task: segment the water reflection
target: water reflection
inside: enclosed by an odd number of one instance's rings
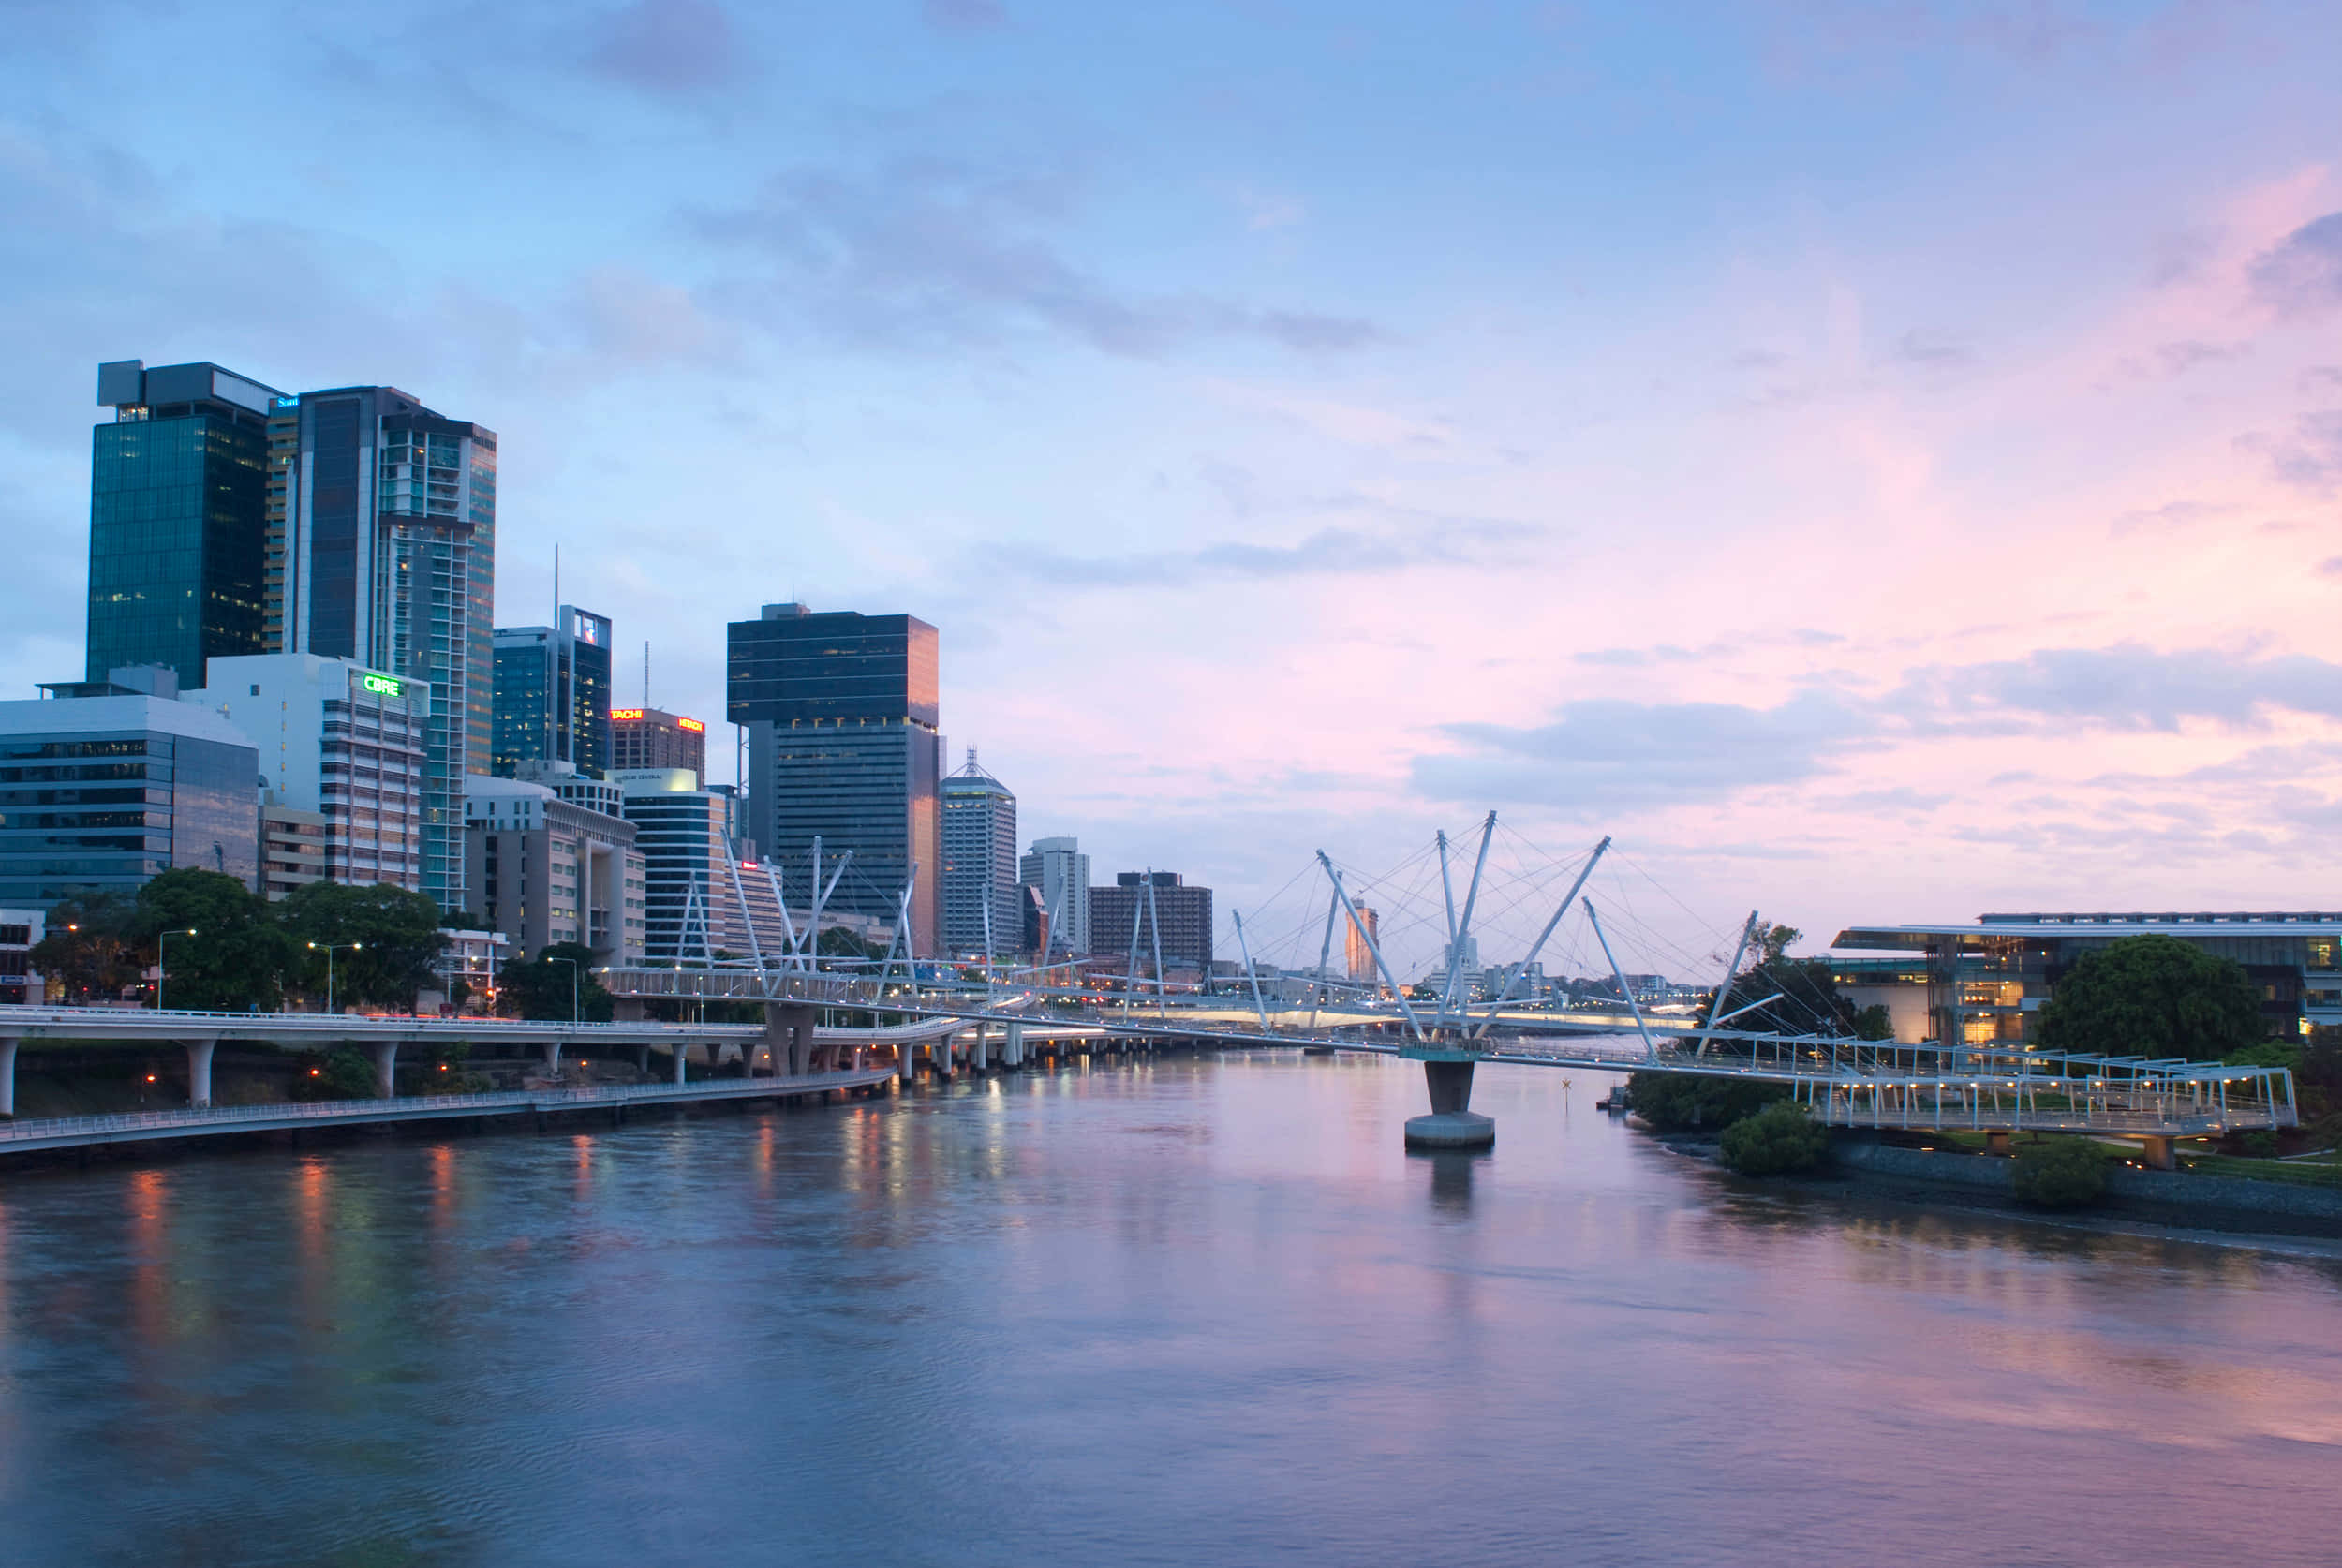
[[[1494,1151],[1405,1154],[1399,1127],[1420,1107],[1420,1076],[1375,1060],[1265,1056],[959,1081],[909,1096],[803,1112],[643,1118],[619,1129],[376,1144],[0,1179],[0,1508],[13,1561],[1088,1562],[1934,1562],[2022,1560],[2076,1563],[2184,1555],[2313,1563],[2342,1525],[2330,1477],[2342,1454],[2342,1276],[2332,1260],[1878,1203],[1833,1186],[1746,1187],[1573,1104],[1602,1090],[1534,1072],[1485,1074],[1475,1098],[1502,1126]]]

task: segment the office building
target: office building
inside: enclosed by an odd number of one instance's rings
[[[275,399],[269,426],[268,553],[263,628],[270,650],[343,659],[430,688],[425,732],[421,889],[450,911],[465,910],[465,775],[489,773],[492,754],[492,666],[497,439],[482,426],[443,417],[394,388],[358,385]]]
[[[2241,965],[2262,997],[2262,1017],[2272,1035],[2303,1035],[2315,1026],[2342,1024],[2342,965],[2335,954],[2342,940],[2342,912],[2068,912],[1984,914],[1973,925],[1857,926],[1839,932],[1832,948],[1900,957],[1889,965],[1846,969],[1852,954],[1830,960],[1852,981],[1850,999],[1887,1004],[1900,1041],[1925,1039],[1978,1044],[2031,1043],[2038,1014],[2056,985],[2085,955],[2129,936],[2155,933],[2185,940]]]
[[[1369,984],[1379,984],[1380,981],[1373,948],[1370,941],[1379,942],[1379,919],[1376,910],[1367,906],[1356,906],[1356,922],[1343,918],[1345,970],[1350,981]]]
[[[467,885],[475,889],[472,910],[486,929],[500,933],[520,952],[532,955],[556,943],[583,943],[603,962],[625,965],[642,961],[647,939],[647,867],[633,823],[566,800],[546,784],[474,775],[466,781]]]
[[[912,944],[923,955],[938,952],[941,858],[939,790],[942,743],[938,731],[939,636],[935,628],[908,614],[867,616],[854,612],[813,613],[799,604],[765,605],[760,618],[729,626],[727,717],[749,730],[749,838],[789,866],[802,865],[817,836],[828,859],[852,850],[855,860],[833,897],[841,911],[892,923],[909,886]]]
[[[621,789],[624,816],[635,828],[645,876],[645,954],[651,962],[706,961],[719,956],[749,957],[752,945],[745,913],[732,882],[735,867],[726,829],[731,809],[724,796],[702,788],[689,769],[615,771],[610,781]]]
[[[115,671],[105,694],[0,703],[0,907],[49,909],[71,895],[96,890],[130,895],[161,871],[186,866],[219,871],[255,886],[259,873],[259,753],[242,732],[216,714],[177,700],[175,675],[166,668]]]
[[[169,666],[182,686],[202,685],[208,658],[262,652],[268,419],[276,392],[208,362],[147,369],[133,359],[98,366],[97,402],[113,409],[113,422],[95,426],[93,441],[85,679],[101,682],[113,667]]]
[[[1127,954],[1134,932],[1142,968],[1151,968],[1159,938],[1164,978],[1180,971],[1194,971],[1199,977],[1210,975],[1213,958],[1212,890],[1186,885],[1178,872],[1119,873],[1115,884],[1089,889],[1089,920],[1091,950],[1098,954]]]
[[[943,949],[947,954],[967,955],[1016,951],[1022,939],[1015,796],[1002,783],[979,766],[972,747],[963,768],[943,779],[941,790],[942,898]]]
[[[702,720],[647,707],[611,709],[611,770],[689,770],[702,786],[705,781],[705,727]]]
[[[0,909],[0,1005],[41,1003],[46,998],[42,977],[32,968],[29,954],[45,937],[46,912],[40,909]]]
[[[459,983],[466,988],[466,1008],[477,1012],[490,1012],[503,969],[515,954],[511,942],[502,932],[442,927],[443,947],[432,966],[446,994],[452,997]]]
[[[496,629],[493,637],[494,668],[492,771],[499,777],[515,777],[517,765],[526,762],[559,762],[596,777],[612,767],[610,619],[564,604],[557,611],[557,625]]]
[[[351,661],[303,653],[215,658],[209,687],[181,697],[221,717],[257,747],[260,760],[265,873],[261,891],[279,899],[308,880],[392,885],[414,892],[422,887],[425,762],[432,692],[419,683]]]
[[[1070,836],[1036,839],[1018,864],[1018,880],[1036,893],[1042,923],[1046,926],[1043,943],[1050,954],[1080,957],[1090,952],[1090,858],[1079,851],[1077,840]]]

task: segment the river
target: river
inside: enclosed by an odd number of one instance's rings
[[[75,1171],[0,1171],[0,1563],[46,1564],[1040,1564],[1061,1563],[2107,1564],[2185,1560],[2328,1565],[2342,1560],[2342,1264],[2312,1243],[2253,1245],[2125,1233],[1739,1183],[1591,1110],[1606,1076],[1484,1069],[1475,1104],[1500,1121],[1492,1155],[1407,1157],[1399,1129],[1423,1098],[1416,1071],[1384,1059],[1260,1055],[997,1078],[855,1105],[572,1130],[156,1159]]]

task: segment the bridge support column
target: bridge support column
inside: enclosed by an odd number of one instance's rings
[[[562,1044],[559,1041],[548,1042],[543,1049],[543,1058],[546,1076],[554,1078],[559,1077]]]
[[[1493,1119],[1471,1111],[1469,1106],[1476,1053],[1457,1051],[1430,1051],[1421,1055],[1431,1108],[1429,1115],[1410,1118],[1405,1125],[1404,1139],[1409,1147],[1445,1148],[1485,1147],[1493,1144],[1495,1134]]]
[[[397,1043],[377,1043],[373,1051],[376,1072],[376,1083],[378,1098],[390,1099],[395,1096],[395,1066],[397,1052]]]
[[[971,1056],[970,1064],[972,1071],[982,1072],[989,1068],[986,1026],[979,1023],[971,1033]]]
[[[14,1038],[0,1038],[0,1117],[13,1117],[15,1111],[15,1091],[14,1077],[19,1041]]]
[[[650,1060],[651,1049],[647,1043],[638,1046],[637,1057],[638,1074],[645,1077],[648,1076],[650,1070]]]
[[[2011,1153],[2010,1133],[2003,1131],[1986,1132],[1986,1153],[1993,1155],[2008,1155]]]
[[[775,1076],[801,1076],[811,1071],[817,1009],[806,1002],[767,1002],[764,1008],[764,1042],[770,1049]],[[747,1048],[752,1060],[753,1045]]]
[[[2172,1138],[2166,1136],[2147,1136],[2141,1139],[2143,1161],[2149,1168],[2167,1171],[2176,1169]]]
[[[1006,1026],[1002,1058],[1005,1065],[1013,1070],[1022,1068],[1025,1059],[1024,1043],[1024,1025],[1020,1022],[1011,1022]]]
[[[183,1041],[188,1058],[190,1105],[199,1108],[210,1106],[213,1097],[212,1068],[216,1041]]]
[[[679,1087],[687,1083],[688,1046],[684,1042],[673,1042],[671,1049],[673,1075],[673,1082]]]

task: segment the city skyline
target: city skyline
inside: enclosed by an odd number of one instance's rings
[[[1397,18],[1298,8],[1285,22],[1130,18],[1135,47],[1075,85],[1062,12],[1009,5],[989,28],[829,19],[798,49],[748,12],[648,5],[605,14],[571,45],[526,9],[482,22],[508,72],[491,88],[441,66],[382,18],[343,55],[295,37],[257,56],[164,17],[94,50],[102,6],[31,12],[7,70],[19,109],[0,180],[26,223],[4,262],[27,340],[0,376],[1,522],[26,543],[0,660],[11,695],[80,667],[93,362],[213,361],[278,387],[402,384],[500,433],[500,622],[538,621],[557,539],[575,598],[614,615],[620,670],[650,641],[657,706],[717,716],[724,651],[706,628],[774,599],[904,610],[943,629],[945,732],[995,759],[1035,833],[1077,836],[1104,865],[1184,865],[1250,910],[1318,847],[1372,865],[1492,804],[1557,852],[1610,831],[1717,924],[1756,903],[1814,935],[1884,915],[1966,918],[1985,909],[2320,906],[2315,845],[2342,791],[2332,506],[2342,466],[2342,200],[2317,67],[2336,22],[2307,7],[2195,22],[2183,11],[1972,29],[1921,17],[1910,36],[1725,17],[1712,29],[1505,15],[1430,35]],[[450,196],[452,247],[395,238],[385,147],[200,172],[202,155],[285,115],[417,93],[441,107],[397,156],[492,140],[502,175]],[[830,27],[885,37],[889,74],[849,77],[782,111]],[[199,126],[185,111],[203,73],[149,70],[167,52],[250,88]],[[1253,65],[1201,113],[1202,56],[1240,37]],[[628,52],[619,32],[688,10],[713,24]],[[552,221],[569,244],[549,275],[519,235]],[[91,96],[125,104],[102,128],[62,111]],[[659,199],[605,196],[689,163]]]

